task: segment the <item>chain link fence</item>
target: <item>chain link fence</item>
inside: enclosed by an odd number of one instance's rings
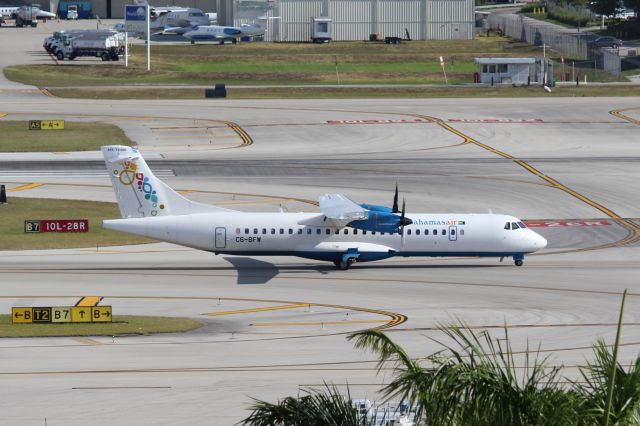
[[[488,17],[490,30],[498,29],[504,34],[529,44],[542,47],[546,46],[560,53],[566,58],[575,61],[586,61],[594,63],[596,68],[618,76],[621,71],[621,60],[616,51],[593,47],[589,44],[599,36],[588,32],[574,33],[562,30],[557,25],[515,14],[493,14]]]

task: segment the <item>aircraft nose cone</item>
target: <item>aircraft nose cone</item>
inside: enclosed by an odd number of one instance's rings
[[[535,250],[539,250],[544,249],[547,245],[547,240],[543,237],[540,235],[536,233],[534,233],[532,240],[533,245],[535,249]]]

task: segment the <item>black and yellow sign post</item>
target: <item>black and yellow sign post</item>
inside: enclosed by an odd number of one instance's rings
[[[29,120],[29,130],[64,130],[65,126],[65,120]]]
[[[112,322],[112,306],[65,306],[61,307],[12,307],[12,324],[30,324],[34,323],[38,324],[49,323],[99,323]]]

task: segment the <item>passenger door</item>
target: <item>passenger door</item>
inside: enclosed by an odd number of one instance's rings
[[[456,241],[457,239],[457,226],[449,226],[449,240],[452,241]]]
[[[222,227],[219,227],[215,228],[215,248],[219,249],[222,248],[226,248],[226,228]]]

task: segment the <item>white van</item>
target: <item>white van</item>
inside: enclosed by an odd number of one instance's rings
[[[78,18],[78,6],[76,5],[69,5],[67,11],[67,20],[77,20]]]

